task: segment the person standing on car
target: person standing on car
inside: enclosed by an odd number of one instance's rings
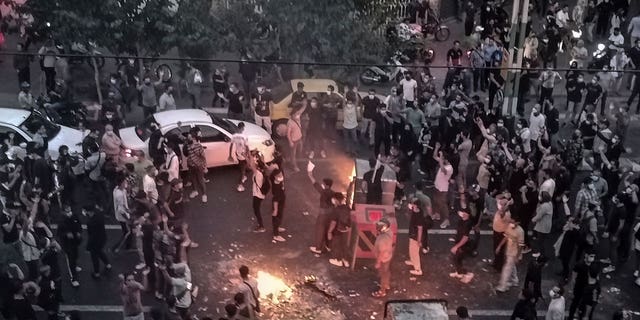
[[[243,120],[245,116],[244,115],[244,100],[245,102],[244,93],[239,88],[238,83],[232,82],[229,87],[229,91],[227,94],[226,99],[228,103],[228,113],[227,117],[230,119],[239,120]]]
[[[303,135],[301,115],[303,114],[306,108],[306,102],[300,105],[296,105],[292,108],[289,119],[287,123],[287,137],[289,144],[290,150],[290,161],[294,171],[299,172],[300,170],[297,164],[297,158],[300,153],[302,153],[303,141]]]
[[[273,109],[273,99],[271,94],[266,88],[265,84],[259,84],[257,88],[257,92],[252,97],[252,109],[254,113],[254,117],[256,125],[263,127],[270,135],[272,132],[271,116]]]
[[[56,47],[53,39],[48,39],[38,52],[40,60],[41,67],[45,75],[46,92],[52,91],[55,86],[55,79],[56,73],[55,69],[57,57],[59,53]]]
[[[309,122],[307,130],[306,143],[309,153],[308,155],[309,159],[313,159],[317,151],[322,158],[326,158],[326,153],[324,149],[324,116],[323,110],[320,106],[316,97],[312,97],[309,103],[311,107],[306,110],[309,118]]]

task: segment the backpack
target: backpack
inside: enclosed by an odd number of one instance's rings
[[[266,196],[269,193],[271,186],[269,179],[266,177],[265,176],[263,172],[263,177],[261,186],[259,186],[260,192],[264,195]],[[254,175],[253,181],[254,179],[254,183],[257,183]]]

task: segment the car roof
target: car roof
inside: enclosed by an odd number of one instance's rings
[[[29,110],[9,108],[0,108],[0,123],[7,124],[15,126],[19,126],[29,117],[31,113]]]
[[[304,84],[304,92],[326,92],[328,85],[333,85],[337,93],[338,87],[335,81],[330,79],[293,79],[289,82],[291,82],[291,86],[294,91],[297,89],[297,83],[300,82]]]
[[[211,119],[209,115],[206,111],[198,109],[182,109],[178,110],[172,110],[168,111],[158,112],[154,114],[154,118],[161,128],[173,124],[177,123],[179,121],[186,123],[200,122],[211,123]]]

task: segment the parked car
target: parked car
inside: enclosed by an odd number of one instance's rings
[[[229,162],[228,153],[232,135],[237,132],[237,125],[240,121],[225,119],[198,109],[181,109],[169,111],[159,112],[150,116],[139,125],[122,129],[119,132],[125,148],[132,150],[141,150],[148,154],[148,141],[151,134],[150,126],[155,122],[165,136],[172,134],[181,135],[196,127],[200,129],[202,136],[201,142],[204,147],[208,167],[213,167],[231,165],[238,162]],[[273,154],[275,150],[275,145],[267,131],[254,124],[246,122],[244,132],[247,136],[250,150],[256,150],[262,152],[265,162],[273,161]]]
[[[10,152],[16,152],[18,157],[24,157],[26,143],[32,141],[35,133],[41,126],[45,127],[48,139],[48,154],[54,161],[58,156],[58,148],[63,145],[69,146],[69,153],[77,152],[81,154],[82,150],[81,144],[83,139],[88,133],[75,129],[59,125],[50,121],[47,117],[37,111],[33,111],[21,109],[5,108],[0,108],[0,133],[7,134],[14,133],[21,150],[14,149]]]

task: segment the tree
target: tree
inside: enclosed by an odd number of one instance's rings
[[[261,53],[257,58],[272,57],[279,57],[285,60],[303,61],[360,63],[379,62],[386,48],[382,32],[376,32],[379,25],[373,17],[379,13],[375,9],[365,13],[361,9],[362,0],[267,0],[255,6],[243,1],[235,1],[227,8],[222,7],[213,12],[212,27],[219,32],[218,43],[227,50],[238,50],[242,48],[250,48],[255,53]]]

